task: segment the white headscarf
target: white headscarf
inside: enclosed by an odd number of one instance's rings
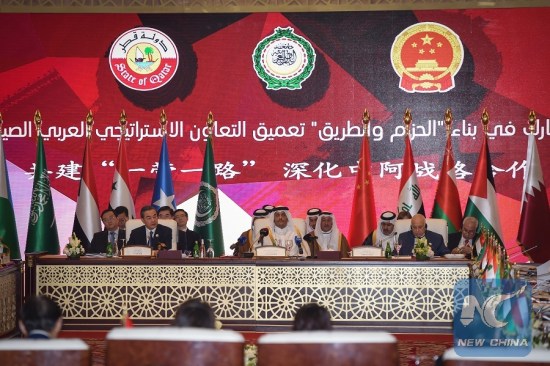
[[[277,206],[270,215],[270,219],[271,229],[273,235],[273,239],[277,241],[276,245],[285,246],[287,250],[289,256],[295,256],[299,255],[299,249],[295,242],[296,237],[302,238],[303,233],[299,233],[295,227],[292,217],[289,211],[288,207],[282,206]],[[288,219],[287,225],[283,228],[280,228],[275,225],[275,213],[279,211],[283,211],[286,215]],[[309,255],[309,249],[307,245],[302,245],[303,254],[300,255],[305,256]]]
[[[317,217],[318,218],[322,211],[318,208],[310,208],[307,212],[307,223],[306,221],[307,229],[307,233],[303,233],[306,234],[315,230],[315,227],[311,227],[309,223],[310,218],[315,217]]]
[[[339,242],[341,233],[337,226],[335,218],[333,214],[329,212],[321,212],[317,221],[315,229],[315,236],[317,237],[317,241],[322,251],[323,250],[339,250]],[[332,228],[329,232],[324,232],[321,228],[321,223],[323,218],[328,216],[332,218]]]
[[[380,219],[376,233],[376,242],[373,242],[373,245],[378,245],[379,242],[381,242],[384,249],[386,244],[389,240],[390,246],[393,250],[393,243],[395,239],[395,235],[396,231],[395,230],[396,214],[390,211],[386,211],[381,214]],[[384,234],[382,227],[382,222],[390,223],[394,225],[392,232],[388,235]]]

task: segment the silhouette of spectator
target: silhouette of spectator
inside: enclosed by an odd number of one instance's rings
[[[214,313],[212,309],[208,303],[204,302],[199,299],[194,298],[186,301],[180,305],[175,315],[175,320],[173,325],[180,327],[186,327],[205,328],[216,329],[216,321]]]
[[[326,308],[315,303],[312,303],[302,306],[296,313],[293,325],[293,331],[332,330],[332,325],[329,311]]]
[[[34,296],[27,299],[21,310],[19,323],[19,327],[23,335],[28,338],[39,339],[45,339],[56,338],[62,327],[62,311],[58,304],[46,296]]]

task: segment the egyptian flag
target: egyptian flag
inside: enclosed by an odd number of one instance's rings
[[[526,167],[524,186],[523,190],[520,222],[517,240],[523,247],[524,252],[536,263],[543,263],[550,260],[550,244],[546,242],[550,236],[550,212],[547,194],[543,179],[543,175],[536,142],[534,134],[529,134],[528,141]]]
[[[98,198],[92,164],[91,138],[86,138],[82,169],[82,174],[80,182],[76,206],[75,219],[74,217],[73,231],[84,247],[86,251],[89,251],[92,238],[95,233],[101,231],[101,226],[99,210]]]
[[[405,136],[405,150],[404,159],[400,184],[400,191],[398,201],[398,212],[407,211],[413,216],[418,213],[425,215],[421,193],[417,178],[411,144],[408,133]]]
[[[452,147],[451,137],[448,133],[446,144],[438,185],[436,191],[435,200],[431,217],[436,218],[443,219],[447,221],[449,233],[454,233],[460,231],[462,220],[462,215],[458,190],[456,182],[455,171],[455,164]]]
[[[351,246],[361,245],[365,239],[377,226],[376,214],[373,187],[373,182],[371,174],[371,159],[369,137],[364,133],[358,165],[351,215],[348,239]]]
[[[128,173],[126,151],[124,136],[121,136],[119,146],[117,161],[114,174],[110,199],[110,207],[113,209],[120,206],[125,206],[128,210],[130,220],[131,219],[135,218],[135,210],[133,201],[130,190]]]
[[[478,219],[480,227],[485,229],[488,235],[492,234],[497,239],[499,243],[502,243],[502,232],[500,222],[496,196],[496,191],[492,172],[492,168],[488,144],[487,135],[484,134],[480,153],[466,207],[463,217],[472,216]]]

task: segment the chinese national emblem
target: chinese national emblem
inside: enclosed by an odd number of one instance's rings
[[[402,31],[394,40],[391,51],[391,61],[394,69],[400,78],[400,89],[410,93],[418,92],[423,93],[446,92],[454,88],[454,77],[462,65],[464,52],[462,42],[456,33],[446,26],[431,22],[423,22],[411,26]]]
[[[179,59],[177,48],[169,37],[160,31],[156,29],[145,27],[139,27],[127,31],[118,37],[114,42],[111,48],[109,56],[109,61],[111,70],[116,79],[122,84],[128,88],[140,91],[147,91],[157,89],[165,85],[172,79],[176,72],[178,67]]]
[[[294,29],[290,27],[284,28],[277,27],[272,35],[265,38],[257,44],[252,56],[254,68],[258,77],[262,79],[267,84],[266,88],[274,90],[283,89],[295,90],[296,89],[301,89],[301,85],[311,74],[314,69],[316,56],[315,52],[311,44],[304,38],[295,34]]]

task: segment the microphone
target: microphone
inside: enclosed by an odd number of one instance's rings
[[[302,242],[302,238],[298,237],[300,236],[295,236],[294,240],[295,242],[295,243],[299,249],[299,254],[302,255],[303,253],[303,249],[301,244]]]
[[[310,233],[309,233],[307,234],[302,238],[307,241],[305,242],[311,243],[316,239],[318,238]]]
[[[260,233],[260,237],[258,241],[258,243],[260,243],[263,247],[263,240],[267,235],[268,237],[269,232],[267,228],[262,228],[259,233]]]
[[[243,246],[247,239],[245,236],[242,236],[238,238],[237,243],[232,244],[230,247],[230,249],[235,249],[239,246]]]

